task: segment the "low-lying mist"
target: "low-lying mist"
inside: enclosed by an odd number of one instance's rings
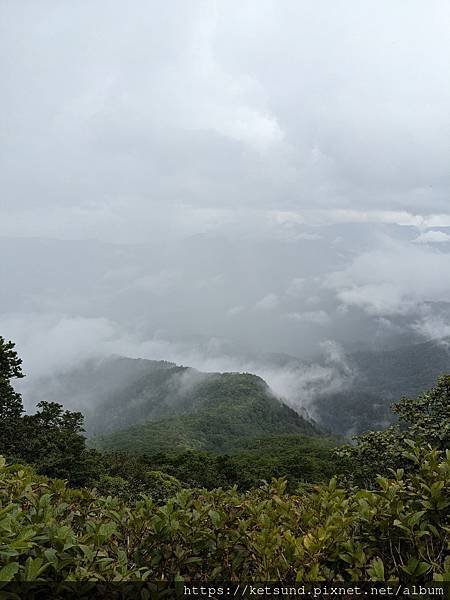
[[[28,376],[17,384],[24,397],[25,406],[31,409],[37,400],[45,399],[45,393],[50,393],[52,381],[92,360],[100,361],[113,355],[154,360],[162,360],[194,368],[202,372],[245,372],[257,374],[265,380],[276,395],[298,411],[311,410],[315,396],[331,391],[337,391],[351,384],[354,374],[341,348],[336,342],[328,341],[322,343],[315,361],[307,361],[285,354],[258,353],[232,345],[229,341],[216,338],[175,342],[157,337],[147,340],[139,340],[129,334],[123,334],[116,325],[105,319],[66,318],[52,324],[48,318],[35,319],[22,329],[23,320],[11,320],[5,328],[14,330],[17,347],[24,361],[24,371]],[[86,399],[79,398],[80,408],[86,405]],[[71,408],[75,408],[73,398],[71,398]],[[64,404],[64,397],[59,400]]]

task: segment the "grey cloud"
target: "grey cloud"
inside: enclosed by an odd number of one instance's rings
[[[0,333],[18,339],[32,371],[38,373],[59,360],[69,363],[90,349],[188,361],[203,368],[240,368],[247,363],[230,350],[228,362],[207,363],[204,354],[178,350],[178,344],[194,344],[193,339],[228,339],[234,346],[311,357],[326,338],[348,346],[393,342],[403,336],[430,336],[446,330],[448,297],[450,205],[450,83],[448,76],[450,5],[445,1],[396,3],[351,1],[346,3],[258,0],[212,3],[206,0],[162,2],[137,0],[127,7],[117,0],[16,2],[4,1],[0,37],[1,112],[0,225],[0,280],[8,282],[0,297]],[[316,371],[318,380],[336,375],[336,368]],[[47,347],[41,354],[33,349],[48,332]],[[298,372],[289,379],[297,386]],[[298,384],[306,397],[309,387]]]
[[[4,93],[0,102],[7,120],[3,128],[4,152],[2,179],[1,233],[9,235],[36,235],[142,241],[172,221],[174,209],[182,211],[181,229],[193,222],[197,231],[205,227],[200,210],[251,207],[253,211],[269,210],[350,209],[357,213],[375,209],[409,211],[413,214],[448,213],[450,138],[450,84],[445,76],[449,47],[446,25],[450,16],[447,2],[433,2],[424,12],[422,2],[394,6],[390,2],[338,5],[264,1],[218,5],[198,0],[187,3],[136,2],[125,11],[121,3],[98,0],[92,3],[45,0],[38,4],[5,2],[1,40]]]
[[[321,325],[325,325],[330,322],[330,318],[327,312],[322,310],[316,311],[306,311],[301,313],[297,312],[287,314],[286,317],[295,321],[315,323]]]

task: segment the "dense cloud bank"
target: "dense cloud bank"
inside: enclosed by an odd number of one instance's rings
[[[218,227],[230,220],[252,229],[252,221],[287,215],[310,220],[384,220],[449,225],[448,189],[449,185],[450,84],[448,72],[450,6],[443,0],[434,0],[424,9],[422,2],[349,2],[344,5],[325,3],[260,1],[213,3],[204,0],[163,2],[139,0],[125,9],[121,2],[101,0],[92,3],[45,0],[39,3],[4,3],[0,37],[4,91],[0,102],[6,125],[2,128],[3,148],[1,234],[144,241],[157,234]]]
[[[349,350],[364,347],[385,347],[430,338],[444,339],[450,335],[450,169],[450,83],[448,76],[450,5],[443,0],[429,3],[353,2],[344,3],[259,1],[216,3],[207,1],[135,2],[125,10],[123,3],[100,0],[91,3],[45,0],[41,2],[4,2],[0,32],[2,95],[2,165],[0,173],[0,245],[1,259],[0,333],[16,340],[27,371],[36,376],[65,368],[87,357],[115,353],[173,360],[208,370],[256,370],[278,391],[292,397],[294,387],[308,399],[314,381],[325,387],[352,378],[342,363],[329,367],[329,358],[320,358],[303,382],[285,366],[257,362],[255,354],[287,353],[303,359],[321,356],[329,340]]]

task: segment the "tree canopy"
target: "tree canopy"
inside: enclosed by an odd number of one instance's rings
[[[21,367],[22,361],[18,356],[13,342],[7,341],[0,335],[0,429],[1,433],[0,440],[0,453],[7,455],[11,455],[17,452],[21,434],[20,428],[23,409],[22,400],[20,395],[13,387],[12,380],[24,377]]]
[[[83,435],[83,417],[81,413],[64,410],[61,404],[43,401],[38,404],[36,414],[25,415],[21,395],[13,388],[12,380],[24,377],[21,367],[22,361],[18,356],[13,343],[0,337],[0,453],[12,460],[23,461],[34,466],[38,472],[45,475],[67,479],[74,485],[82,485],[93,481],[97,475],[99,454],[86,448],[86,441]]]

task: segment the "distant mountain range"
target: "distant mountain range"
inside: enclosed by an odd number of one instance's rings
[[[319,396],[315,401],[313,415],[321,426],[334,433],[347,435],[360,433],[369,429],[382,429],[394,421],[394,416],[390,409],[391,405],[403,396],[414,397],[432,387],[441,373],[450,373],[450,340],[441,340],[438,342],[432,341],[401,347],[393,350],[381,351],[364,351],[348,355],[348,362],[352,369],[353,375],[350,385],[340,391]]]

